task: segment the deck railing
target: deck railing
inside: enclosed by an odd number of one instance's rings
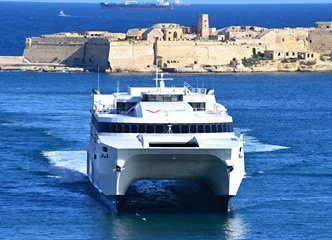
[[[205,95],[207,93],[207,89],[205,88],[193,88],[189,83],[185,82],[184,82],[184,86],[188,91],[192,93],[203,94]]]

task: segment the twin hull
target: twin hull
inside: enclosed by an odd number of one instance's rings
[[[138,180],[184,180],[189,179],[200,180],[208,184],[216,195],[230,197],[236,195],[238,189],[245,173],[244,164],[243,147],[243,143],[239,141],[237,146],[232,148],[205,148],[205,149],[193,147],[153,147],[131,148],[115,148],[97,141],[92,138],[88,154],[87,173],[92,184],[101,192],[105,195],[118,196],[125,195],[128,188],[132,183]]]

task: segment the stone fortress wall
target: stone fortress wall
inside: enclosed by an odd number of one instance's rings
[[[269,61],[300,58],[304,60],[319,61],[321,54],[332,54],[332,27],[331,22],[317,22],[315,28],[295,28],[269,29],[253,26],[235,26],[217,30],[209,27],[208,15],[204,14],[199,16],[198,27],[183,26],[173,23],[164,23],[156,24],[149,28],[129,29],[127,34],[103,32],[63,33],[27,38],[23,57],[26,62],[35,63],[41,63],[58,64],[71,67],[80,67],[84,69],[96,71],[99,67],[100,71],[154,71],[156,64],[159,68],[188,69],[195,70],[209,65],[218,66],[228,65],[235,61],[238,65],[242,59],[251,58],[256,55],[262,56]]]
[[[60,35],[56,36],[44,36],[32,38],[28,38],[26,41],[26,46],[23,55],[26,60],[33,63],[55,63],[62,64],[67,66],[92,68],[99,67],[104,70],[109,68],[108,59],[109,47],[109,43],[107,39],[99,38],[86,38],[82,36],[73,36],[69,37]]]
[[[154,62],[154,52],[153,43],[149,42],[120,41],[110,42],[109,47],[109,54],[108,59],[110,66],[111,70],[115,72],[126,71],[155,71]]]

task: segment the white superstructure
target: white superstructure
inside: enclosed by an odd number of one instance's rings
[[[225,107],[216,102],[214,91],[201,88],[193,88],[185,82],[184,87],[166,87],[164,81],[163,74],[156,74],[156,87],[148,88],[129,88],[127,92],[118,92],[111,94],[100,94],[99,91],[94,91],[90,142],[87,161],[87,173],[92,184],[104,195],[119,196],[125,195],[127,188],[135,181],[145,179],[180,179],[194,179],[201,180],[208,184],[216,195],[228,199],[236,194],[245,174],[244,161],[243,138],[235,136],[232,125],[232,117],[228,115]]]

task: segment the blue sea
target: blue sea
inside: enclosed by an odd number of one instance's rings
[[[111,202],[107,201],[95,191],[88,181],[85,172],[86,151],[88,143],[91,100],[91,89],[97,85],[97,73],[54,73],[0,72],[0,239],[195,239],[331,239],[332,231],[332,73],[223,74],[173,75],[175,85],[182,85],[185,80],[194,86],[214,87],[218,101],[224,104],[234,119],[235,131],[245,133],[246,170],[247,174],[236,197],[231,200],[229,214],[221,214],[208,205],[211,193],[196,182],[172,181],[141,181],[134,184],[129,191],[131,200],[127,211],[116,214]],[[82,4],[4,3],[0,2],[0,55],[22,55],[25,37],[64,31],[104,30],[125,32],[127,28],[149,26],[158,22],[175,22],[187,25],[195,25],[199,13],[210,13],[211,26],[222,27],[229,25],[257,25],[265,27],[277,27],[312,26],[317,20],[332,20],[332,5],[195,5],[170,11],[129,11],[101,10],[98,5]],[[128,86],[154,85],[153,75],[100,74],[101,92],[112,92],[119,86],[121,90],[126,90]],[[57,17],[60,10],[71,17]]]

